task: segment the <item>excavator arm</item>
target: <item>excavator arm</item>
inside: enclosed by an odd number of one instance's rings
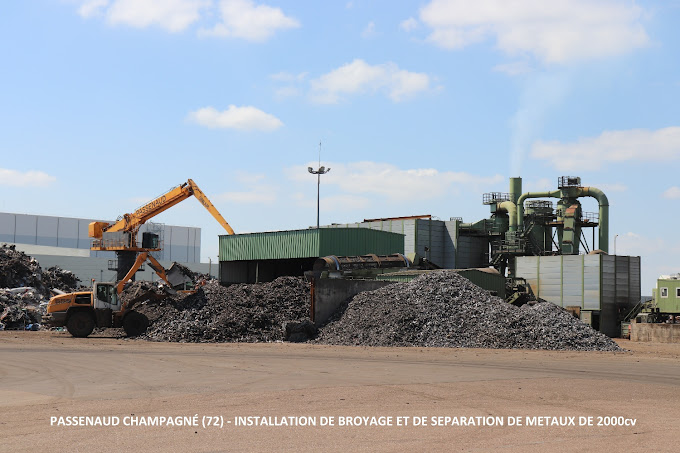
[[[112,250],[139,249],[136,244],[137,233],[140,227],[150,219],[191,196],[195,196],[199,201],[224,228],[228,234],[234,234],[234,231],[192,179],[188,179],[187,182],[172,188],[166,193],[139,208],[132,213],[124,214],[120,219],[113,223],[101,222],[92,222],[89,226],[89,236],[96,239],[93,243],[92,250]],[[115,233],[117,232],[130,233],[131,237],[129,243],[118,243],[111,245],[102,240],[104,233]]]
[[[191,191],[194,196],[211,214],[223,227],[228,233],[228,234],[233,235],[234,231],[228,223],[217,210],[207,197],[194,182],[193,180],[189,179],[187,184],[191,187]]]
[[[148,258],[150,266],[163,281],[165,281],[171,289],[176,284],[178,280],[186,279],[180,271],[175,270],[174,266],[167,270],[148,252],[142,252],[137,257],[133,265],[126,275],[116,284],[116,290],[118,294],[122,293],[125,283],[128,282],[139,269]]]
[[[165,270],[155,258],[147,252],[142,252],[137,257],[135,262],[124,278],[119,281],[116,286],[116,290],[118,294],[122,293],[125,283],[131,279],[144,262],[148,259],[152,268],[156,272],[159,277],[171,286],[167,279]]]

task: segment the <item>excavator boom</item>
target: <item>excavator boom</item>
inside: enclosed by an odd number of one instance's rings
[[[140,247],[137,243],[137,234],[141,226],[153,217],[174,206],[187,198],[195,196],[199,201],[223,227],[229,234],[234,234],[233,229],[191,178],[187,182],[172,188],[166,193],[139,208],[132,213],[125,214],[114,223],[100,222],[92,222],[89,226],[89,236],[94,239],[91,249],[96,250],[135,251],[160,250],[159,246],[153,247],[144,246]],[[106,233],[122,233],[118,236],[110,235],[112,239],[104,239]]]
[[[151,267],[161,279],[167,283],[170,287],[172,286],[168,280],[165,270],[161,264],[151,255],[147,252],[142,252],[137,257],[135,262],[124,278],[119,281],[116,286],[116,290],[118,294],[122,293],[124,286],[135,274],[144,262],[148,259]]]
[[[228,233],[228,234],[233,235],[234,231],[228,223],[217,210],[207,197],[194,182],[193,180],[189,179],[188,183],[194,196],[211,214],[223,227]]]

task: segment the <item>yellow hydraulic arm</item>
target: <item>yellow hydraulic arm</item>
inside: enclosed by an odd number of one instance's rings
[[[194,196],[212,215],[223,227],[227,232],[228,234],[233,235],[234,231],[228,223],[217,210],[207,197],[194,182],[193,180],[189,179],[187,184],[189,185]]]
[[[116,286],[117,293],[120,295],[122,292],[126,282],[131,279],[144,262],[148,259],[152,268],[162,280],[166,282],[170,287],[171,285],[167,278],[164,267],[148,252],[143,252],[138,255],[134,264],[125,276],[125,277],[118,282]]]
[[[113,223],[101,222],[92,222],[89,226],[89,236],[96,239],[91,246],[93,250],[144,250],[137,246],[137,234],[140,227],[148,220],[193,195],[211,214],[224,228],[229,235],[235,232],[191,178],[187,182],[173,188],[166,193],[139,208],[132,213],[124,214],[120,219]],[[102,241],[103,233],[121,232],[130,233],[131,237],[129,243],[124,243],[113,241]]]

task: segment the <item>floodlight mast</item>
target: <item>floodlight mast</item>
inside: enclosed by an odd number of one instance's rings
[[[314,170],[312,167],[308,167],[308,173],[317,175],[317,229],[319,229],[320,225],[319,210],[320,212],[320,176],[329,172],[330,172],[331,168],[326,168],[320,165],[321,141],[319,144],[319,166],[318,170]]]

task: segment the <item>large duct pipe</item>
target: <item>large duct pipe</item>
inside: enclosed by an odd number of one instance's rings
[[[599,206],[599,230],[598,245],[601,250],[608,253],[609,215],[609,208],[608,199],[604,193],[599,189],[592,187],[584,187],[579,189],[579,196],[584,197],[591,197],[597,199]]]
[[[517,205],[517,223],[523,226],[524,214],[524,201],[529,198],[543,198],[547,197],[554,198],[583,197],[592,197],[598,200],[599,206],[599,229],[598,248],[608,253],[608,240],[609,206],[607,196],[600,190],[593,187],[581,187],[579,188],[570,188],[570,190],[575,190],[575,192],[567,192],[564,197],[561,190],[546,192],[529,192],[521,195],[518,200]]]
[[[524,201],[529,198],[544,198],[548,197],[553,198],[562,198],[562,193],[559,189],[554,191],[544,192],[529,192],[522,194],[519,198],[517,202],[517,221],[516,219],[518,225],[523,225],[524,219]]]
[[[497,211],[503,211],[508,213],[509,221],[509,231],[513,232],[517,231],[517,218],[518,220],[517,211],[517,207],[514,202],[510,201],[504,201],[496,204]]]

